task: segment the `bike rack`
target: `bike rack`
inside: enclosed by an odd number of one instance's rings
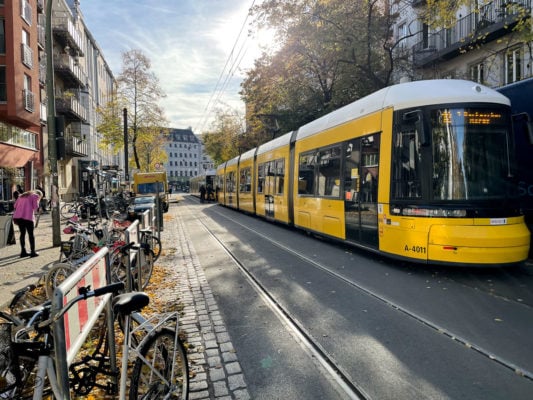
[[[111,293],[98,297],[93,297],[80,301],[52,325],[56,353],[55,358],[56,373],[60,391],[64,400],[70,400],[70,392],[68,368],[96,322],[104,307],[108,307],[109,315],[111,315]],[[90,285],[92,290],[105,286],[109,283],[108,279],[110,275],[109,271],[108,248],[104,247],[81,266],[60,285],[54,289],[51,313],[53,317],[69,301],[78,295],[78,288]],[[114,334],[112,329],[109,329],[110,335]]]

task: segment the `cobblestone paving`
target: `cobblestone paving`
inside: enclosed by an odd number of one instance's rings
[[[169,213],[165,215],[165,225],[161,236],[164,256],[158,261],[168,272],[169,279],[179,284],[174,289],[180,301],[184,306],[183,315],[180,319],[180,329],[184,330],[187,336],[187,340],[192,348],[188,353],[190,368],[194,373],[194,377],[190,383],[189,400],[215,399],[226,400],[232,399],[239,400],[247,400],[251,398],[248,392],[243,373],[236,353],[212,292],[208,283],[193,246],[188,239],[187,228],[183,222],[181,215],[187,209],[178,205],[171,206]],[[170,219],[172,223],[166,221]]]
[[[191,382],[189,400],[215,399],[220,400],[251,400],[238,359],[210,288],[192,245],[188,239],[188,231],[182,220],[182,215],[187,209],[178,203],[172,203],[169,211],[165,216],[165,223],[162,235],[163,255],[156,263],[164,268],[170,283],[167,288],[157,288],[159,299],[164,298],[173,301],[177,298],[184,306],[183,315],[180,319],[180,328],[186,333],[188,342],[192,345],[188,355],[190,367],[195,374]],[[20,248],[17,231],[17,244],[0,249],[0,266],[2,278],[0,284],[0,306],[5,307],[12,297],[15,290],[36,282],[48,269],[48,265],[59,257],[59,249],[51,246],[52,226],[49,213],[43,216],[39,227],[36,231],[37,250],[41,255],[36,258],[19,258]],[[148,291],[155,290],[148,286]],[[65,241],[68,236],[63,234]]]

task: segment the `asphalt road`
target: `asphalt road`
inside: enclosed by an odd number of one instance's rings
[[[196,227],[191,237],[239,356],[253,399],[332,399],[344,397],[337,385],[327,377],[252,287],[237,266],[208,231],[215,235],[233,255],[306,330],[368,399],[531,399],[533,392],[533,347],[530,343],[533,336],[533,270],[531,265],[505,269],[467,269],[432,267],[402,263],[331,243],[215,205],[203,205],[189,198],[191,212],[188,224]],[[196,223],[207,227],[202,230]]]

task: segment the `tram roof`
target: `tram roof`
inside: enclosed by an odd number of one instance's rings
[[[293,132],[291,131],[268,142],[259,146],[257,153],[257,155],[259,155],[280,147],[284,146],[290,143],[291,136]]]
[[[509,99],[492,89],[471,81],[461,80],[442,79],[440,80],[425,80],[403,83],[387,87],[321,117],[301,127],[298,131],[298,139],[309,136],[342,124],[354,119],[391,107],[395,110],[398,110],[427,105],[473,102],[482,103],[496,103],[510,105]]]
[[[241,155],[239,161],[242,161],[248,159],[253,158],[256,150],[256,148],[252,148],[254,149],[249,150],[242,154]]]
[[[225,163],[225,166],[236,165],[238,163],[240,156],[237,156],[229,160]]]

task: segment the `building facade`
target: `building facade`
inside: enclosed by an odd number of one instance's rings
[[[69,200],[94,191],[95,171],[103,165],[122,165],[123,161],[109,149],[103,149],[100,144],[101,136],[97,130],[97,107],[103,105],[112,96],[115,86],[115,79],[102,53],[83,20],[78,0],[57,0],[52,5],[52,43],[53,82],[47,82],[47,56],[45,42],[46,0],[0,0],[0,200],[10,207],[13,201],[13,192],[18,184],[25,190],[34,189],[39,185],[45,188],[51,188],[50,166],[48,162],[47,97],[47,85],[53,84],[56,114],[56,134],[61,138],[58,142],[58,192],[62,200]]]
[[[166,149],[168,160],[164,165],[167,175],[170,187],[174,190],[188,190],[190,178],[194,177],[213,167],[213,164],[203,150],[203,144],[200,139],[190,129],[170,129]]]
[[[531,18],[531,0],[496,0],[484,3],[472,2],[470,6],[464,6],[457,10],[455,23],[451,27],[433,29],[423,22],[421,16],[426,10],[426,0],[415,0],[408,2],[393,2],[390,10],[397,15],[394,31],[395,39],[398,43],[396,55],[400,61],[395,72],[395,81],[426,79],[451,78],[472,80],[494,88],[500,87],[532,76],[533,60],[530,23],[522,24]]]
[[[44,36],[42,36],[39,23],[44,10],[43,1],[16,0],[10,1],[0,0],[0,201],[5,202],[12,200],[12,194],[17,184],[25,190],[31,189],[41,182],[45,172],[43,166],[43,137],[41,133],[41,97],[45,76],[40,69],[39,57],[44,47]]]
[[[116,85],[114,77],[96,41],[85,24],[78,0],[66,0],[57,2],[52,13],[52,21],[54,44],[54,66],[56,114],[64,121],[64,139],[65,147],[58,162],[59,182],[59,194],[62,200],[69,201],[77,197],[96,193],[96,173],[102,166],[119,165],[121,159],[110,150],[100,147],[101,135],[97,130],[98,122],[97,107],[104,105],[113,94]]]

